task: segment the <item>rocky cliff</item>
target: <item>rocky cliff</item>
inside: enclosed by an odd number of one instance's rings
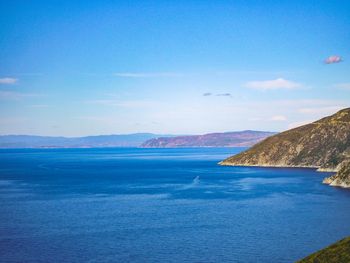
[[[350,108],[346,108],[333,115],[324,118],[312,123],[280,133],[276,135],[269,137],[246,151],[220,162],[221,165],[240,166],[259,166],[282,167],[304,167],[317,168],[321,171],[334,171],[338,173],[326,179],[323,182],[335,186],[350,187]]]
[[[341,163],[340,167],[337,173],[334,175],[323,180],[323,183],[328,184],[332,186],[338,186],[346,188],[350,188],[350,161],[343,161],[345,162]]]

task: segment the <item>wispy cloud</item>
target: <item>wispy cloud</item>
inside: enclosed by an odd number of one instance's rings
[[[3,77],[5,78],[0,78],[0,84],[15,84],[18,80],[19,79],[8,77]]]
[[[334,56],[331,56],[325,59],[325,64],[332,64],[342,62],[343,60],[340,56],[336,55],[332,55]]]
[[[256,81],[251,81],[246,83],[245,86],[245,87],[262,90],[267,90],[286,89],[292,89],[297,88],[303,86],[299,83],[298,83],[281,78],[279,78],[274,80]]]
[[[181,73],[171,72],[118,72],[113,74],[114,76],[128,78],[148,78],[165,77],[180,77],[185,75]]]
[[[337,88],[345,90],[349,90],[350,92],[350,83],[338,83],[340,84],[335,84],[334,87]]]
[[[203,96],[211,96],[213,94],[208,92],[207,93],[203,93]]]

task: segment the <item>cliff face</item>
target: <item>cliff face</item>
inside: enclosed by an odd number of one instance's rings
[[[345,162],[341,163],[341,167],[338,172],[334,175],[323,180],[323,183],[328,184],[332,186],[337,186],[346,188],[350,188],[350,161],[343,161]]]
[[[350,107],[340,111],[333,115],[303,126],[283,132],[268,138],[257,144],[248,150],[220,162],[221,165],[242,166],[260,166],[283,167],[310,167],[319,168],[324,171],[338,171],[336,175],[326,179],[324,182],[336,186],[350,187],[349,180],[350,176],[349,172],[350,148]]]
[[[162,137],[149,140],[142,144],[141,147],[148,148],[162,148],[185,147],[246,147],[251,146],[260,141],[271,135],[276,134],[271,132],[253,131],[242,131],[240,132],[214,133],[202,135],[183,136],[169,137]]]

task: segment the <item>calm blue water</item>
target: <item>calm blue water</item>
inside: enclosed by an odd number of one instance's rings
[[[322,178],[328,175],[309,169],[288,169],[221,167],[216,162],[242,149],[205,149],[84,149],[0,150],[0,262],[7,262],[269,262],[292,262],[341,238],[350,234],[350,191],[321,185]]]

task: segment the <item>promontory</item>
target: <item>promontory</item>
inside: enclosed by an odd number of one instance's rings
[[[337,112],[333,115],[326,117],[312,123],[295,128],[269,137],[253,146],[249,149],[234,156],[228,158],[219,163],[220,165],[237,166],[254,166],[277,167],[295,167],[316,168],[321,171],[337,172],[332,176],[324,179],[324,183],[333,186],[338,186],[350,188],[350,107]]]

